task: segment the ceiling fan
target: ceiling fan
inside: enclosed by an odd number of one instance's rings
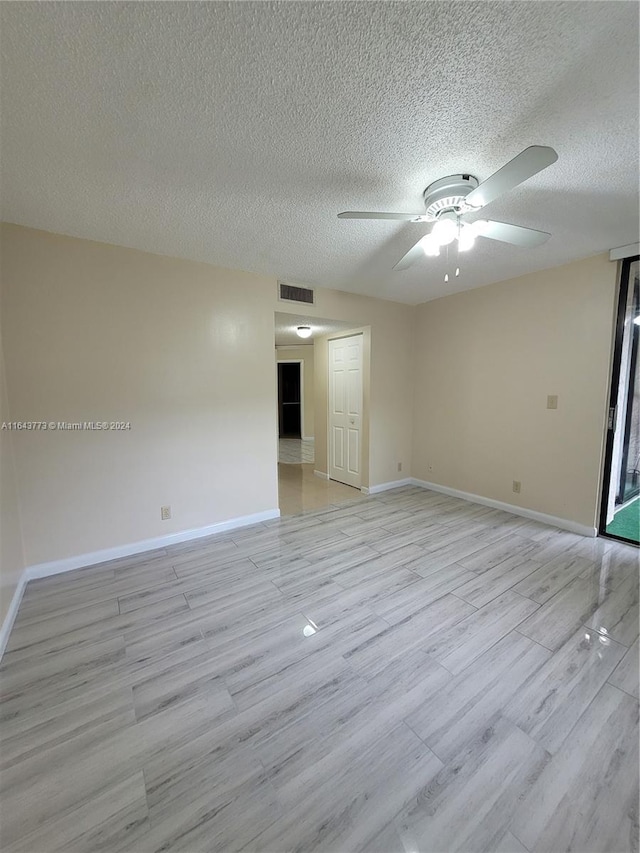
[[[392,269],[403,270],[409,267],[422,255],[435,256],[440,255],[440,248],[458,240],[458,251],[467,251],[473,247],[476,237],[483,237],[529,248],[539,246],[550,237],[548,233],[512,224],[483,219],[469,220],[477,212],[502,195],[555,162],[559,157],[553,148],[545,146],[529,146],[482,183],[468,173],[457,174],[434,181],[423,192],[425,212],[420,214],[383,212],[348,211],[337,214],[340,219],[368,219],[401,220],[415,222],[435,222],[433,228],[414,245]]]

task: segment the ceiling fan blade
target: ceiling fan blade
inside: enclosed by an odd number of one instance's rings
[[[480,236],[525,248],[532,248],[541,245],[548,240],[551,235],[548,233],[516,225],[489,220],[480,232]]]
[[[412,265],[415,261],[424,256],[424,252],[422,246],[425,237],[423,237],[398,261],[393,268],[394,271],[401,271],[406,269]]]
[[[465,205],[476,208],[481,208],[555,162],[559,157],[553,148],[545,146],[530,146],[524,150],[468,194],[465,199]]]
[[[407,213],[379,212],[357,211],[346,211],[338,214],[338,218],[345,219],[369,219],[392,220],[417,221],[423,221],[425,214]]]

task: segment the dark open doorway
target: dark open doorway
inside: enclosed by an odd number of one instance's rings
[[[278,408],[279,438],[301,438],[301,364],[298,362],[278,363]]]

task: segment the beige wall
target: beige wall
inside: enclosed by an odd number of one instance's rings
[[[23,569],[25,565],[18,497],[16,486],[13,451],[13,433],[8,430],[0,430],[0,625],[6,615]],[[0,424],[11,421],[6,391],[4,363],[2,355],[2,345],[0,341]]]
[[[315,304],[304,308],[305,316],[352,322],[354,330],[365,328],[370,338],[365,337],[365,365],[367,357],[367,343],[370,347],[370,398],[364,402],[369,405],[369,431],[368,448],[364,446],[367,440],[366,433],[363,429],[363,485],[373,486],[410,477],[413,416],[413,396],[412,325],[415,308],[404,304],[327,289],[316,289]],[[316,429],[315,439],[316,469],[326,473],[326,390],[323,397],[322,383],[328,377],[327,356],[323,355],[321,339],[315,339],[316,405],[315,417]],[[274,298],[274,311],[298,314],[301,306],[288,306]],[[402,463],[402,473],[397,470],[398,462]]]
[[[314,387],[315,383],[314,364],[314,344],[297,347],[276,347],[276,361],[299,360],[303,362],[303,436],[307,438],[313,438],[315,427],[315,403],[314,399],[315,395]]]
[[[23,432],[13,442],[27,565],[36,565],[201,527],[277,508],[277,427],[274,347],[274,312],[282,310],[275,279],[4,224],[0,234],[3,322],[8,397],[13,420],[131,422],[131,430],[114,432],[78,431]],[[371,326],[370,483],[381,483],[407,476],[411,452],[411,308],[405,305],[319,289],[317,302],[304,313]],[[160,521],[160,506],[172,506],[172,520]],[[395,470],[398,459],[405,463],[402,475]]]
[[[616,265],[603,255],[426,303],[417,309],[415,331],[415,403],[413,474],[417,478],[543,512],[589,526],[596,526],[617,274]],[[559,396],[558,410],[546,410],[546,397],[551,394]],[[522,481],[521,495],[512,493],[512,480]]]
[[[287,310],[270,278],[7,225],[1,231],[2,331],[11,420],[131,421],[131,430],[118,432],[20,432],[2,443],[2,574],[10,587],[21,567],[129,544],[272,509],[277,507],[274,312]],[[340,320],[364,331],[371,366],[365,396],[369,411],[368,458],[363,461],[364,485],[373,486],[413,476],[591,525],[595,523],[617,269],[602,256],[414,307],[318,288],[315,305],[305,309],[307,316]],[[316,467],[326,471],[326,402],[315,409],[316,424],[324,425],[324,437],[316,432]],[[314,346],[316,376],[326,377],[326,339]],[[546,410],[546,394],[559,394],[558,411]],[[171,504],[173,519],[161,522],[160,505]],[[8,473],[13,452],[18,500]],[[523,481],[520,497],[510,490],[514,478]],[[25,552],[20,549],[20,513]]]
[[[3,328],[8,393],[12,420],[132,422],[130,432],[22,432],[13,437],[27,564],[32,565],[200,527],[277,507],[275,366],[272,356],[274,343],[273,280],[246,273],[5,225],[1,243]],[[160,506],[172,505],[172,520],[160,521]]]

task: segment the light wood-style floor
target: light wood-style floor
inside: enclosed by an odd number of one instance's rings
[[[2,850],[8,851],[364,851],[368,853],[574,851],[633,851],[638,846],[638,550],[611,542],[587,539],[498,511],[415,488],[402,489],[29,584],[2,666]]]

